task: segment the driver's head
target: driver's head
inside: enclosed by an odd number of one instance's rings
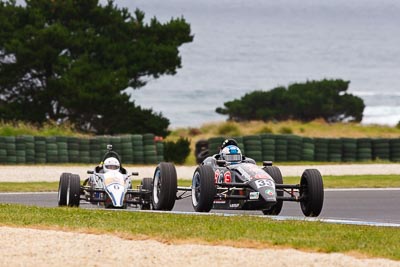
[[[113,157],[108,157],[104,162],[104,167],[103,167],[105,172],[107,172],[111,170],[119,170],[120,166],[119,160]]]
[[[238,163],[242,161],[242,155],[240,150],[239,147],[238,147],[234,145],[229,145],[222,149],[220,154],[222,159],[230,163]]]
[[[221,151],[226,147],[230,145],[237,146],[238,146],[238,144],[236,140],[234,139],[228,139],[224,140],[220,148],[221,150]]]

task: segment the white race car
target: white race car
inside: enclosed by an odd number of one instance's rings
[[[90,176],[81,185],[80,176],[76,174],[68,173],[63,173],[60,177],[58,193],[58,206],[64,206],[79,207],[81,200],[96,205],[103,205],[107,208],[127,208],[128,206],[139,207],[142,209],[167,210],[172,210],[175,203],[177,188],[177,179],[176,170],[173,164],[164,162],[160,163],[156,168],[153,178],[143,178],[140,185],[135,189],[132,188],[132,176],[138,176],[137,172],[128,173],[126,169],[122,167],[119,155],[114,151],[112,151],[112,146],[108,144],[106,153],[103,158],[103,162],[112,157],[119,161],[119,166],[118,170],[110,170],[104,173],[102,164],[87,172]]]

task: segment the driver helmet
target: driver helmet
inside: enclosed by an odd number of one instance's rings
[[[238,146],[232,145],[228,145],[221,150],[221,158],[226,161],[232,163],[238,163],[242,161],[242,156],[241,151]]]
[[[111,170],[119,170],[120,166],[119,160],[114,157],[108,157],[104,162],[104,167],[103,167],[105,172],[107,172]]]
[[[224,140],[220,148],[221,150],[230,145],[238,146],[238,144],[236,140],[234,139],[227,139],[225,140]]]

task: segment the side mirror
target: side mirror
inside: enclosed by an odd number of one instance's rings
[[[138,176],[140,174],[137,172],[132,172],[133,177],[134,176]]]
[[[224,160],[216,160],[217,165],[221,167],[225,167],[227,162]]]
[[[88,169],[87,174],[94,174],[94,171],[93,170],[89,170]]]

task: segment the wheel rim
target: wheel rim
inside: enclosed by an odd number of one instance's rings
[[[154,203],[158,203],[159,201],[159,196],[161,188],[160,170],[157,170],[154,177],[153,193],[153,197]]]
[[[61,187],[59,184],[58,195],[58,203],[60,203],[61,197],[60,195],[61,191]],[[60,184],[61,184],[61,183],[60,182]]]
[[[300,203],[303,209],[304,210],[308,209],[308,184],[306,179],[302,180],[304,181],[301,181],[300,195],[304,197],[304,201],[303,201]]]
[[[70,203],[70,185],[68,185],[67,190],[66,201],[66,205],[68,205],[69,207]]]
[[[194,206],[196,206],[198,205],[198,201],[200,194],[200,174],[197,172],[196,171],[192,180],[192,202]]]

